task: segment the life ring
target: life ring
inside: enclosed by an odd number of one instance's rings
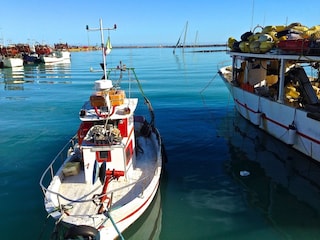
[[[99,240],[100,238],[99,232],[96,228],[86,225],[79,225],[77,226],[73,226],[70,228],[69,228],[64,237],[66,239],[72,239],[80,236],[86,238],[94,239]]]

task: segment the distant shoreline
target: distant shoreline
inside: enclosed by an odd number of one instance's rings
[[[220,49],[200,50],[194,50],[191,52],[214,52],[225,51],[227,45],[225,44],[207,44],[183,45],[185,46],[179,45],[178,46],[172,45],[163,45],[159,44],[161,45],[125,45],[113,46],[113,49],[124,49],[143,48],[171,48],[175,49],[177,48],[182,49],[189,48],[187,49],[194,48],[215,48],[224,47],[225,49]],[[93,51],[100,50],[102,46],[85,46],[87,47],[81,46],[69,46],[69,51],[73,52],[78,51]]]
[[[182,45],[177,46],[173,45],[163,45],[159,44],[161,45],[127,45],[117,46],[113,46],[113,48],[195,48],[212,47],[225,47],[228,45],[224,44],[202,44],[196,45],[198,44],[192,45],[186,45],[182,46]]]

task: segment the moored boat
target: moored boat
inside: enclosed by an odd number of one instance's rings
[[[3,67],[10,68],[19,67],[23,66],[23,60],[18,48],[16,45],[10,45],[8,46],[2,46],[1,49],[1,59]]]
[[[133,69],[121,64],[115,68],[103,68],[104,73],[103,77],[95,82],[95,91],[84,104],[80,111],[79,116],[81,122],[77,134],[73,137],[48,166],[40,180],[40,185],[43,192],[46,210],[56,221],[69,229],[64,236],[64,239],[75,239],[79,237],[94,239],[108,239],[123,238],[122,233],[137,220],[148,208],[155,197],[159,187],[164,155],[161,137],[154,124],[154,113],[150,102],[141,90],[141,86]],[[132,81],[131,77],[135,77],[151,116],[148,122],[144,116],[136,116],[135,111],[138,106],[138,98],[131,97],[131,92],[128,98],[125,89],[120,89],[120,84],[127,80],[128,90],[132,89]],[[101,40],[103,46],[103,30],[112,30],[116,28],[103,29],[101,19],[99,28],[86,30],[99,30],[101,34]],[[102,66],[106,66],[104,48],[102,48],[103,62]],[[116,81],[109,80],[111,76],[117,76]]]
[[[62,51],[58,50],[60,51],[54,51],[51,53],[47,55],[41,55],[40,58],[41,61],[46,64],[55,63],[69,63],[71,59],[71,55],[69,51]]]
[[[2,59],[3,65],[3,67],[12,68],[16,67],[20,67],[23,66],[23,59],[22,59],[19,57],[5,57]]]
[[[228,52],[232,59],[232,65],[223,67],[218,71],[233,97],[237,111],[253,124],[280,140],[315,160],[320,162],[320,104],[319,100],[320,64],[319,27],[308,28],[300,24],[295,23],[288,26],[275,26],[261,27],[261,33],[247,32],[241,36],[241,42],[230,37],[228,46],[232,49]]]

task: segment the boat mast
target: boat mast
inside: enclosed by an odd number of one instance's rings
[[[194,46],[195,48],[197,46],[198,38],[198,31],[196,31],[195,41]]]
[[[174,48],[173,53],[174,55],[175,53],[175,49],[180,45],[181,48],[180,42],[180,38],[181,39],[183,33],[185,33],[184,38],[184,42],[182,47],[184,48],[186,37],[187,31],[188,21],[187,21],[185,26],[182,31],[178,40]]]
[[[184,36],[183,48],[184,50],[186,39],[188,27],[188,22],[187,20],[186,24]]]
[[[99,28],[89,28],[88,24],[86,27],[87,32],[88,31],[100,31],[101,41],[101,46],[103,62],[104,79],[106,79],[106,57],[104,43],[104,36],[103,31],[106,30],[110,31],[111,30],[116,30],[117,27],[115,23],[113,27],[114,28],[103,28],[102,18],[101,20],[100,18],[100,24]]]

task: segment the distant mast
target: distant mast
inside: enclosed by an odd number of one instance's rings
[[[184,50],[186,39],[188,27],[188,20],[186,23],[184,37],[183,48]]]
[[[185,26],[182,31],[178,40],[174,48],[173,53],[174,55],[175,53],[176,48],[180,46],[181,48],[180,42],[183,32],[184,34],[184,40],[182,48],[183,47],[184,49],[187,34],[188,22],[189,21],[187,21]]]
[[[195,48],[197,46],[198,38],[198,31],[196,31],[195,41],[194,46]]]

